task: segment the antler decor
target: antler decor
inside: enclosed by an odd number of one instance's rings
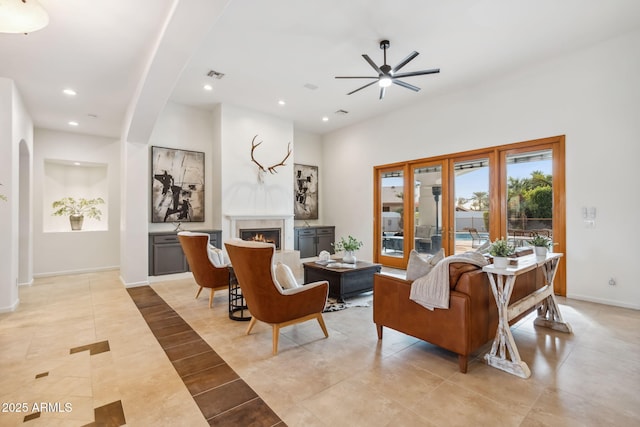
[[[290,147],[290,142],[288,145],[288,150],[287,154],[282,161],[266,168],[263,166],[255,159],[254,154],[255,149],[264,141],[261,141],[255,144],[255,140],[259,135],[255,135],[252,141],[251,154],[251,160],[258,166],[259,170],[262,174],[266,173],[267,171],[272,174],[277,173],[276,168],[280,166],[286,166],[285,162],[289,157],[291,155],[292,151]]]

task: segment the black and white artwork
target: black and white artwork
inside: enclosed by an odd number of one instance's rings
[[[204,222],[204,152],[199,152],[153,146],[152,151],[152,186],[151,190],[152,212],[152,223],[173,222]]]
[[[294,164],[294,219],[299,220],[318,219],[318,167],[314,166],[298,164]]]

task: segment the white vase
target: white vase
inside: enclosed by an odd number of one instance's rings
[[[548,247],[540,246],[534,246],[534,252],[537,258],[538,257],[546,257],[548,249],[546,248]]]
[[[341,259],[344,261],[342,262],[355,264],[357,260],[355,256],[355,251],[345,251],[343,258]]]
[[[509,259],[506,257],[500,257],[494,256],[493,259],[493,264],[495,268],[499,268],[503,269],[507,267],[509,263]]]

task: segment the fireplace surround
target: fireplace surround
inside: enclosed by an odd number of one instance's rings
[[[228,213],[224,215],[228,221],[228,227],[223,225],[224,229],[228,230],[228,238],[241,238],[241,230],[259,230],[263,233],[265,229],[275,229],[279,231],[279,244],[275,253],[273,263],[281,262],[289,266],[297,276],[302,276],[302,267],[300,261],[300,252],[294,249],[294,214],[260,214]]]
[[[293,250],[293,214],[225,214],[225,217],[229,220],[228,235],[231,238],[244,238],[241,235],[241,230],[250,230],[279,229],[279,245],[277,245],[279,250]]]

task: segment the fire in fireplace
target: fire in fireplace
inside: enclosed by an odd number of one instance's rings
[[[257,228],[252,229],[239,229],[240,238],[243,240],[264,242],[271,243],[275,245],[276,249],[280,249],[280,236],[281,230],[278,228]]]

